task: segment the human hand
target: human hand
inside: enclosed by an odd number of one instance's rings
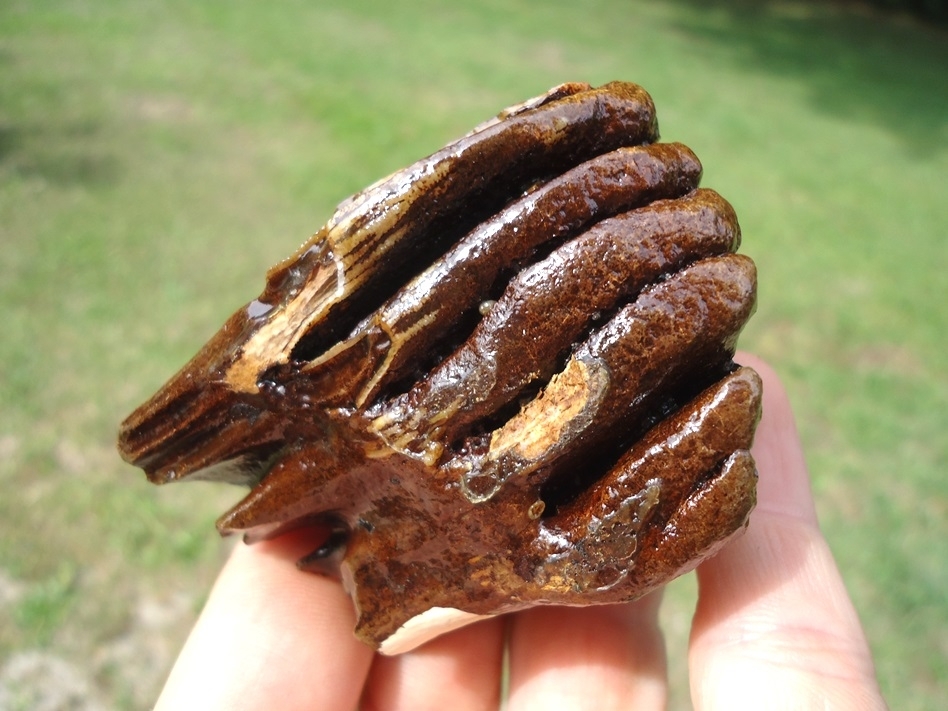
[[[664,708],[667,684],[663,639],[658,623],[659,593],[632,603],[581,608],[542,607],[484,621],[445,635],[399,657],[379,656],[352,636],[355,620],[350,599],[336,581],[297,572],[293,562],[314,548],[313,531],[302,531],[250,547],[238,546],[220,576],[206,606],[174,668],[156,708],[217,710],[295,709],[498,709],[504,643],[509,644],[509,709],[558,708],[567,709]],[[788,400],[771,368],[744,353],[737,360],[756,369],[764,380],[764,414],[752,449],[759,468],[758,503],[745,533],[697,569],[699,596],[691,634],[689,660],[692,700],[695,709],[884,709],[865,637],[827,545],[818,528],[805,465]]]

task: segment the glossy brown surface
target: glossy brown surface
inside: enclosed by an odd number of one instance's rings
[[[755,499],[756,469],[748,451],[760,412],[760,379],[732,362],[737,335],[755,308],[756,274],[752,260],[736,254],[741,234],[731,205],[713,191],[697,188],[702,166],[682,144],[659,144],[654,106],[642,88],[615,82],[598,89],[571,83],[501,114],[447,147],[346,200],[307,245],[270,271],[263,294],[237,312],[190,363],[122,424],[119,451],[157,483],[198,478],[248,484],[252,491],[217,523],[223,533],[242,532],[250,543],[317,520],[331,525],[334,534],[300,566],[341,578],[356,603],[359,637],[378,647],[411,619],[435,607],[490,615],[537,604],[593,604],[634,599],[696,565],[744,526]]]

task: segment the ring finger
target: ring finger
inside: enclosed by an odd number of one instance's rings
[[[664,641],[656,619],[662,594],[653,593],[633,603],[582,608],[560,607],[539,607],[512,616],[509,623],[510,681],[508,711],[557,708],[604,711],[615,709],[664,709],[667,693],[666,663]]]

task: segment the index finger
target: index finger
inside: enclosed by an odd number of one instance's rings
[[[316,547],[319,532],[301,531],[251,546],[238,545],[220,575],[203,610],[172,671],[156,707],[160,711],[173,709],[232,710],[280,709],[286,711],[318,708],[355,709],[372,659],[372,650],[352,635],[355,622],[351,601],[337,582],[320,576],[301,574],[293,562]]]

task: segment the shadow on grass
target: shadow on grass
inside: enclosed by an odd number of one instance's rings
[[[82,93],[60,79],[49,77],[49,67],[55,67],[55,58],[42,71],[26,72],[21,69],[19,58],[7,49],[0,47],[0,172],[28,179],[37,179],[57,185],[99,184],[115,184],[121,177],[120,165],[109,146],[111,139],[103,119],[97,115],[75,116],[70,114],[78,103],[87,113],[91,104],[83,104],[75,99]],[[32,116],[27,120],[12,118],[18,113]],[[25,113],[22,106],[30,106]]]
[[[742,67],[798,80],[806,87],[815,110],[851,121],[875,123],[897,135],[915,153],[922,156],[948,147],[948,30],[900,16],[888,15],[857,4],[798,0],[761,2],[757,0],[673,0],[689,9],[678,22],[678,28],[700,41],[724,50],[716,60],[732,61]]]
[[[51,123],[47,125],[35,125],[27,128],[0,126],[0,166],[5,165],[15,174],[28,178],[39,178],[50,183],[62,185],[77,184],[110,184],[118,181],[120,170],[116,159],[102,150],[96,149],[92,138],[101,138],[101,130],[89,123],[62,125]]]

